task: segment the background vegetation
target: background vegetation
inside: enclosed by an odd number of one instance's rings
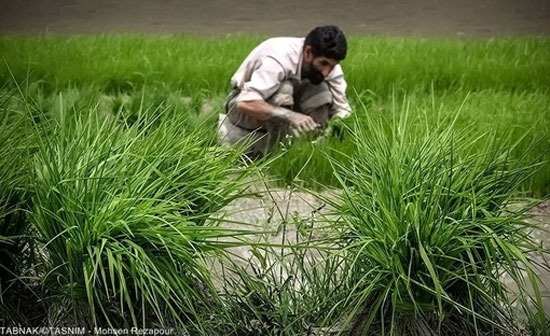
[[[396,117],[405,101],[416,117],[411,118],[411,130],[432,127],[441,115],[461,112],[455,128],[473,125],[479,133],[489,129],[498,129],[496,136],[503,139],[511,133],[513,139],[525,138],[525,144],[543,138],[527,159],[542,156],[548,160],[550,116],[550,62],[547,56],[550,49],[550,39],[543,37],[456,39],[377,37],[350,37],[348,58],[342,63],[349,86],[347,94],[356,110],[365,104],[370,114]],[[13,82],[8,65],[17,83],[24,83],[31,95],[46,102],[59,92],[66,92],[75,103],[103,99],[105,109],[135,111],[142,101],[148,106],[169,102],[181,113],[198,116],[206,100],[216,111],[222,111],[223,101],[230,88],[229,79],[240,63],[263,37],[235,36],[228,38],[198,38],[169,35],[150,37],[130,35],[82,36],[47,36],[5,36],[0,38],[0,55],[5,64],[0,67],[0,80],[8,85]],[[328,162],[317,148],[349,153],[356,149],[352,142],[341,136],[330,139],[321,145],[311,146],[308,140],[288,151],[283,160],[270,166],[271,173],[288,181],[292,180],[313,152],[312,163],[300,174],[306,184],[313,185],[313,181],[336,186]],[[550,166],[546,165],[537,175],[521,186],[538,196],[547,195],[550,189]],[[519,145],[514,155],[520,157],[528,145]],[[211,129],[213,138],[215,123],[210,123]],[[360,122],[365,119],[358,113]]]
[[[519,302],[535,331],[544,335],[548,322],[541,305],[531,253],[544,250],[531,239],[527,211],[536,201],[550,193],[550,59],[550,39],[533,37],[490,39],[435,39],[380,37],[351,37],[349,57],[342,63],[349,84],[348,95],[356,113],[351,118],[333,123],[329,136],[317,139],[303,137],[260,164],[243,161],[240,150],[216,147],[217,114],[221,112],[230,77],[251,49],[264,37],[197,38],[169,35],[152,37],[128,35],[82,36],[0,36],[0,253],[0,323],[38,325],[179,326],[181,333],[250,335],[323,334],[332,332],[383,333],[398,335],[437,334],[450,329],[449,335],[517,333],[516,312],[500,278],[507,274],[520,288]],[[289,215],[283,223],[296,225],[300,243],[286,247],[285,254],[272,244],[256,244],[244,238],[260,232],[224,228],[209,220],[234,199],[244,196],[260,167],[272,180],[317,191],[334,212],[314,225]],[[245,244],[255,250],[250,270],[225,259],[227,247]],[[228,278],[222,288],[216,287],[209,266],[212,257],[226,261]],[[526,283],[536,286],[533,297],[523,290]],[[512,210],[509,204],[519,199],[523,202]]]

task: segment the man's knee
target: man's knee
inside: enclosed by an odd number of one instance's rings
[[[282,82],[277,92],[272,95],[267,101],[270,104],[276,106],[292,107],[294,104],[294,97],[293,99],[294,91],[294,86],[291,82],[287,80]]]
[[[310,114],[314,111],[323,108],[332,104],[332,95],[329,88],[328,84],[324,82],[318,85],[313,85],[308,83],[303,86],[296,91],[294,98],[296,104],[296,108],[301,112],[305,114]]]

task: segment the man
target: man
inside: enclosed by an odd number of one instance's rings
[[[255,48],[244,61],[231,79],[233,89],[227,98],[225,105],[227,116],[220,120],[220,136],[223,143],[230,145],[241,142],[245,139],[249,141],[249,156],[256,157],[264,155],[283,137],[321,131],[326,128],[329,120],[336,117],[344,118],[352,112],[345,94],[347,85],[339,62],[345,58],[347,51],[347,43],[344,33],[336,26],[321,26],[315,28],[304,38],[290,38],[284,37],[268,39]]]

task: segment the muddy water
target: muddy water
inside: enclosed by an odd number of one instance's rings
[[[433,35],[456,36],[467,35],[480,36],[538,34],[550,34],[550,2],[546,0],[418,0],[414,1],[400,0],[315,0],[304,2],[285,0],[267,1],[232,0],[228,1],[206,0],[49,0],[45,1],[27,0],[1,0],[0,5],[0,33],[32,33],[48,31],[66,34],[114,32],[215,34],[244,33],[302,36],[314,26],[322,24],[335,24],[341,26],[344,32],[352,34]]]

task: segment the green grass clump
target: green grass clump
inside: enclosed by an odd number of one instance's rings
[[[414,134],[409,127],[409,110],[404,109],[399,119],[389,122],[384,118],[377,119],[367,116],[366,127],[353,129],[357,151],[346,166],[333,162],[342,191],[327,199],[340,219],[334,222],[334,228],[340,231],[349,269],[343,277],[352,286],[342,304],[351,307],[340,326],[354,334],[422,335],[519,334],[507,290],[501,276],[508,275],[519,287],[518,301],[527,313],[531,298],[540,309],[533,317],[543,326],[545,319],[531,252],[541,250],[530,234],[532,225],[525,220],[532,203],[525,199],[512,207],[518,187],[534,173],[539,163],[533,162],[531,166],[524,166],[510,156],[510,149],[490,132],[476,141],[483,143],[484,152],[473,149],[471,129],[457,133],[447,121]],[[530,297],[526,290],[526,283],[534,287],[534,295]]]
[[[42,321],[48,325],[125,326],[176,326],[205,332],[197,311],[220,303],[203,260],[208,256],[221,254],[225,244],[218,241],[220,237],[240,234],[207,223],[208,217],[240,195],[246,187],[244,180],[255,168],[242,165],[239,150],[229,150],[214,146],[206,129],[191,130],[185,115],[174,113],[170,105],[155,106],[151,112],[144,106],[129,119],[122,108],[118,114],[97,111],[99,104],[80,105],[58,96],[55,104],[42,104],[50,110],[43,111],[40,104],[22,92],[21,98],[11,97],[4,113],[24,117],[5,122],[6,129],[17,129],[19,119],[27,123],[25,131],[32,135],[33,150],[21,159],[23,171],[8,170],[23,176],[27,181],[24,204],[27,213],[23,220],[31,230],[38,260],[33,266],[31,286],[40,294],[40,301],[49,315]],[[23,104],[24,111],[7,109],[10,104]],[[21,252],[21,247],[11,245],[10,250],[13,255]],[[16,133],[10,132],[6,138],[11,142],[17,141]],[[12,174],[1,181],[18,182]],[[20,147],[2,147],[3,151]],[[4,156],[3,163],[11,163]]]
[[[35,258],[30,237],[29,226],[25,212],[29,210],[27,200],[30,180],[29,176],[30,164],[28,159],[34,149],[33,137],[28,134],[28,129],[33,126],[21,111],[14,111],[9,108],[9,101],[16,93],[12,91],[5,94],[0,94],[0,145],[0,197],[0,323],[7,326],[11,320],[18,319],[32,320],[33,315],[25,305],[20,304],[22,298],[33,295],[20,279],[31,266]]]
[[[324,335],[323,331],[329,331],[321,325],[330,310],[342,300],[347,292],[343,289],[344,283],[339,275],[341,271],[343,260],[326,252],[327,246],[325,239],[314,239],[314,234],[318,233],[319,227],[304,227],[305,222],[297,220],[290,223],[283,222],[280,229],[284,230],[290,225],[297,225],[299,228],[294,237],[283,237],[282,243],[288,245],[264,244],[254,247],[253,257],[243,261],[246,267],[239,266],[233,261],[226,264],[227,270],[223,292],[225,304],[229,307],[222,320],[229,321],[216,327],[215,334],[242,335],[302,335],[307,334]],[[291,215],[287,213],[285,217],[290,220]]]

